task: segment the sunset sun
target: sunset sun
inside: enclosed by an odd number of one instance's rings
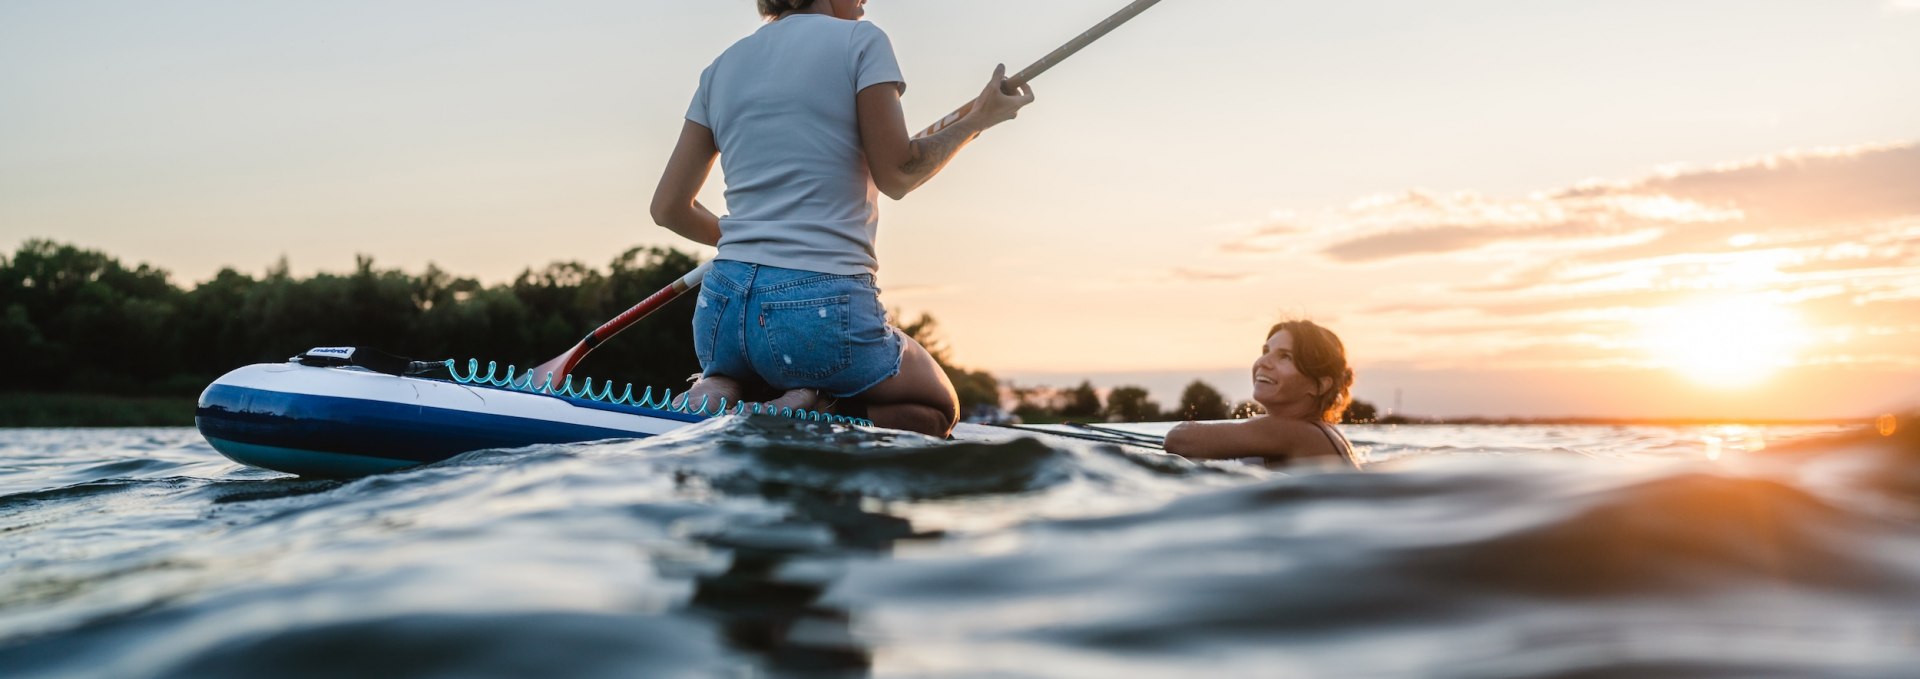
[[[1805,330],[1797,313],[1760,298],[1734,297],[1705,300],[1657,311],[1644,322],[1643,341],[1648,352],[1658,364],[1707,387],[1734,388],[1756,385],[1790,364],[1805,341]]]

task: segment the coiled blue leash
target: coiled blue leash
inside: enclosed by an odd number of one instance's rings
[[[711,417],[730,413],[740,413],[773,415],[809,422],[863,426],[873,426],[873,421],[817,411],[784,407],[776,410],[763,403],[740,401],[730,404],[724,397],[713,403],[710,397],[703,397],[697,408],[690,402],[674,404],[674,391],[665,388],[656,399],[653,387],[647,387],[636,399],[631,382],[616,397],[614,382],[606,381],[596,391],[594,379],[587,377],[579,388],[574,386],[574,375],[567,375],[561,384],[554,386],[551,371],[541,383],[536,385],[533,371],[519,372],[514,365],[507,365],[503,374],[497,362],[489,361],[483,376],[478,359],[468,359],[465,375],[460,372],[457,359],[447,359],[444,364],[453,381],[459,384],[594,401],[614,405],[624,405],[702,417]]]

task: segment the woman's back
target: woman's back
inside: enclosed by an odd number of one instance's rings
[[[726,198],[731,215],[722,218],[721,259],[846,275],[874,272],[878,268],[872,247],[877,231],[877,195],[862,147],[856,103],[858,91],[884,82],[905,86],[886,34],[871,24],[802,13],[772,22],[730,47],[703,74],[687,118],[712,130],[727,180]]]
[[[874,281],[878,194],[900,199],[932,178],[960,149],[985,130],[1013,119],[1033,98],[1031,88],[1009,81],[1000,66],[964,115],[924,137],[910,137],[899,98],[905,86],[889,40],[878,28],[860,21],[867,0],[756,0],[757,12],[770,23],[731,47],[705,70],[649,210],[656,222],[685,237],[719,249],[694,314],[694,346],[703,371],[685,398],[738,400],[766,388],[781,394],[770,405],[800,409],[819,408],[826,397],[855,399],[879,425],[944,437],[958,418],[958,398],[942,367],[923,346],[887,323]],[[720,217],[697,200],[717,158],[727,174],[729,217]]]

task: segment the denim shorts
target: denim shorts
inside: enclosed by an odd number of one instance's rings
[[[900,372],[905,336],[887,323],[872,275],[834,275],[719,259],[708,275],[699,293],[693,323],[695,350],[704,375],[761,381],[779,390],[814,388],[835,397],[856,396]]]

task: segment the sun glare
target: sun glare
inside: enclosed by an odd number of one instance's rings
[[[1800,318],[1794,312],[1758,297],[1715,298],[1663,310],[1646,319],[1643,341],[1652,358],[1661,365],[1705,386],[1730,389],[1756,385],[1791,363],[1807,337]]]

